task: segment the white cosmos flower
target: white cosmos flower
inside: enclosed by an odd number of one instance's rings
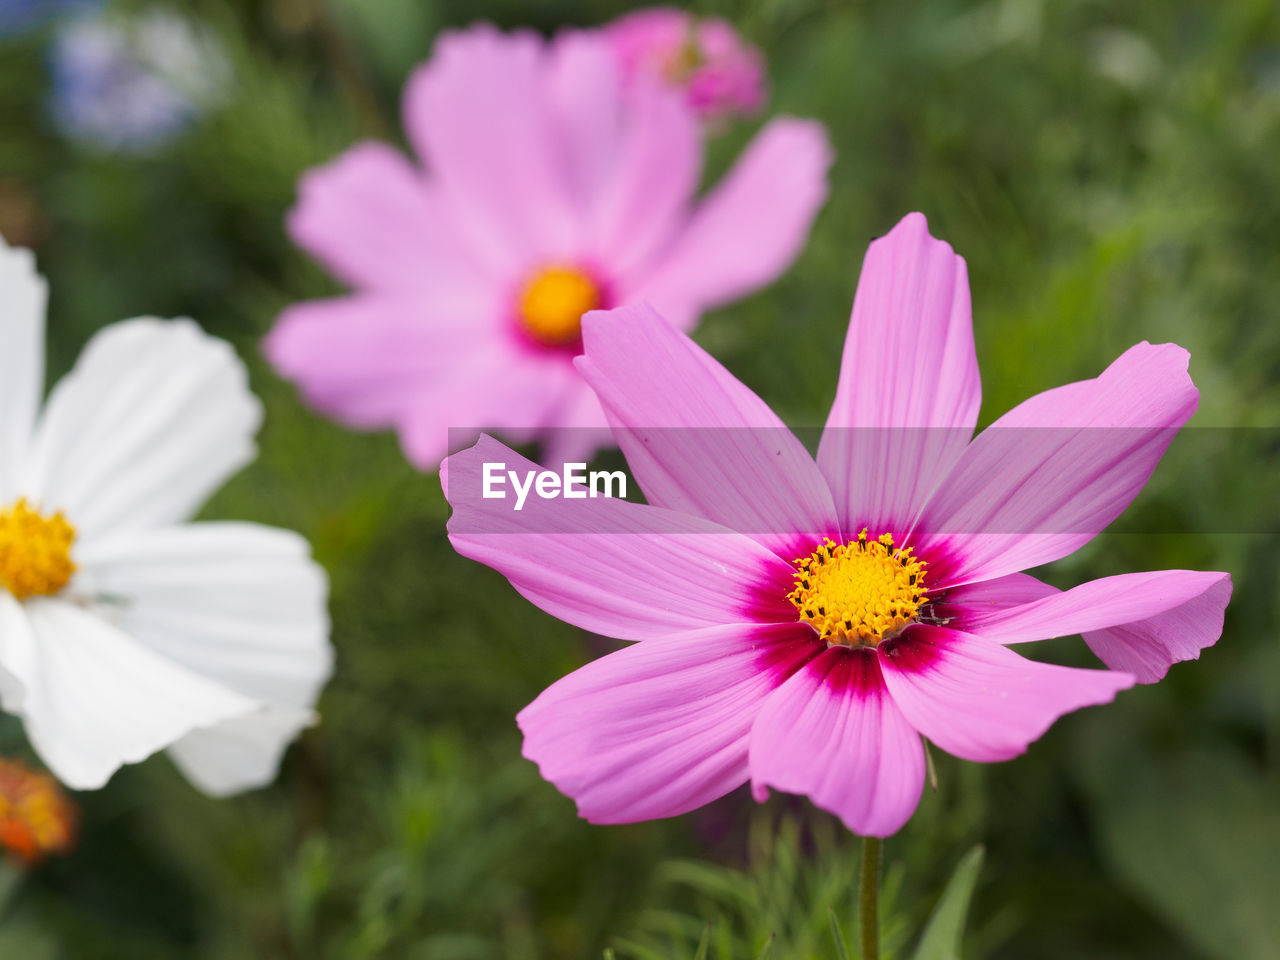
[[[303,538],[291,532],[248,523],[187,522],[212,492],[253,457],[262,407],[249,391],[245,369],[227,343],[208,336],[189,320],[132,319],[106,327],[91,339],[73,370],[53,388],[42,411],[45,286],[28,251],[11,249],[0,239],[0,707],[21,717],[32,746],[56,776],[73,789],[98,788],[120,767],[166,748],[189,779],[209,793],[226,794],[271,782],[286,744],[314,719],[312,707],[331,669],[326,578]]]

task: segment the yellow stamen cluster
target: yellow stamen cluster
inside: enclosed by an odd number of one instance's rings
[[[47,774],[33,771],[21,763],[0,758],[0,844],[28,862],[33,862],[50,853],[62,853],[70,848],[74,840],[76,818],[74,808],[56,781]]]
[[[702,48],[697,37],[696,30],[691,26],[685,39],[670,55],[663,67],[663,75],[668,82],[677,86],[682,86],[688,83],[693,73],[706,62]]]
[[[809,556],[796,560],[795,587],[787,597],[796,607],[800,619],[811,624],[823,639],[832,644],[874,646],[894,636],[915,619],[929,598],[923,582],[926,562],[913,556],[911,548],[895,549],[892,534],[886,533],[871,541],[865,528],[855,541],[838,545],[828,540]]]
[[[35,596],[55,595],[66,586],[76,568],[70,557],[70,550],[75,537],[75,529],[59,511],[46,517],[22,498],[0,512],[0,585],[20,600]]]
[[[580,337],[582,315],[600,306],[601,301],[600,290],[586,273],[571,267],[551,267],[538,272],[524,287],[520,295],[518,309],[520,322],[524,330],[537,341],[554,346],[573,345]]]

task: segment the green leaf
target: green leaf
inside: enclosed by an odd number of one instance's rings
[[[774,944],[777,935],[771,934],[757,956],[756,960],[766,960],[771,955]]]
[[[836,956],[837,960],[848,960],[848,956],[845,937],[837,916],[833,908],[828,907],[828,912],[832,935],[835,946]]]
[[[706,960],[709,950],[711,926],[708,922],[704,929],[694,960]]]
[[[984,858],[984,848],[979,844],[969,851],[961,860],[945,888],[930,918],[912,960],[959,960],[966,919],[971,898]]]

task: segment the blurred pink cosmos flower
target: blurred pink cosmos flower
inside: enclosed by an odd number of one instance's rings
[[[676,815],[703,805],[749,780],[759,800],[772,788],[807,795],[859,834],[883,836],[899,830],[918,804],[926,771],[922,737],[960,758],[986,763],[1018,756],[1061,715],[1162,676],[1173,662],[1193,658],[1219,637],[1232,584],[1225,573],[1163,571],[1107,577],[1061,592],[1019,571],[1071,554],[1115,519],[1142,488],[1175,433],[1199,403],[1183,348],[1141,343],[1129,349],[1099,376],[1034,395],[973,438],[981,398],[965,263],[913,213],[869,249],[859,282],[837,392],[815,461],[763,402],[646,305],[588,316],[579,370],[598,393],[648,506],[612,499],[528,499],[522,511],[480,495],[481,463],[520,459],[491,438],[449,459],[442,474],[454,511],[448,527],[455,549],[502,572],[522,595],[551,614],[591,631],[639,643],[602,657],[554,684],[518,716],[526,755],[591,821],[613,823]],[[1111,670],[1076,669],[1023,659],[1006,645],[1079,633]]]
[[[410,79],[405,96],[405,127],[425,170],[382,143],[365,143],[305,177],[287,226],[296,241],[357,290],[351,296],[296,305],[285,312],[264,345],[268,356],[316,408],[358,429],[397,428],[408,457],[421,468],[434,467],[447,450],[449,427],[491,427],[522,443],[560,427],[561,448],[545,451],[548,461],[585,456],[610,438],[600,405],[572,364],[581,347],[580,320],[587,311],[646,299],[684,330],[706,309],[735,300],[775,279],[799,252],[825,195],[831,153],[822,127],[814,122],[782,117],[768,124],[709,197],[694,201],[704,150],[697,117],[678,94],[651,81],[624,86],[617,58],[601,33],[565,33],[548,43],[530,33],[504,34],[478,27],[440,39],[433,58]]]
[[[668,7],[639,9],[608,24],[604,29],[614,45],[628,77],[654,77],[685,92],[690,104],[705,119],[713,122],[733,116],[751,116],[763,107],[766,94],[763,61],[758,50],[742,41],[730,24],[720,18],[699,18],[687,12]]]

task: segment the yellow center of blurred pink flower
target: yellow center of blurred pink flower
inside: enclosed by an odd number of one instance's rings
[[[537,341],[551,346],[565,346],[573,344],[581,337],[581,316],[600,305],[601,293],[596,283],[583,271],[570,267],[557,266],[544,269],[535,274],[522,289],[519,300],[519,319],[524,330]]]
[[[20,600],[35,596],[48,596],[60,592],[69,581],[76,568],[70,557],[70,550],[75,537],[75,529],[60,512],[44,516],[22,497],[16,502],[0,511],[0,584]]]
[[[854,541],[838,545],[828,540],[807,557],[796,560],[795,586],[788,598],[796,608],[801,620],[810,623],[827,643],[851,646],[875,646],[899,633],[916,618],[928,598],[924,583],[925,562],[913,556],[911,548],[895,549],[892,535],[887,533],[870,540],[865,528]]]
[[[686,38],[669,56],[663,66],[662,72],[667,81],[673,85],[680,86],[687,84],[694,71],[705,64],[705,59],[692,24]]]

